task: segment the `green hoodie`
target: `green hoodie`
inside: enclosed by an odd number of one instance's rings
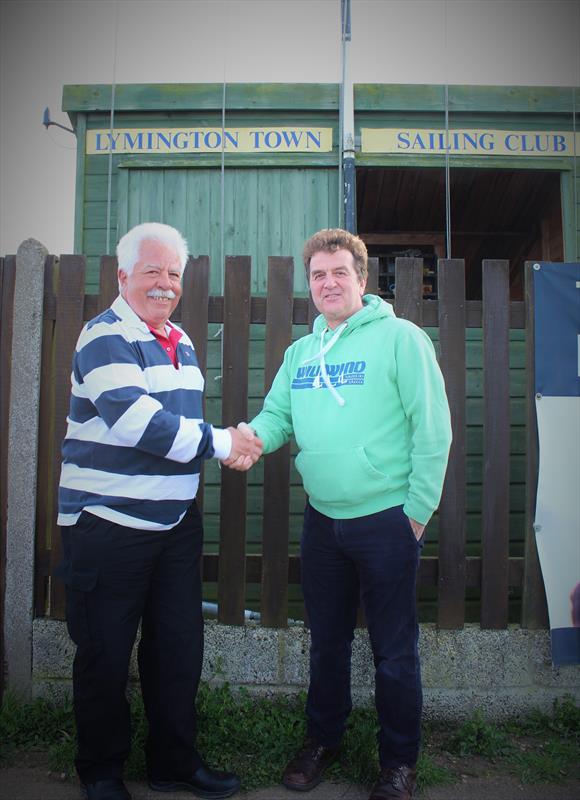
[[[322,314],[315,319],[313,332],[289,346],[261,412],[249,423],[264,443],[264,453],[275,451],[294,435],[299,449],[296,462],[312,507],[334,519],[359,517],[403,504],[405,514],[425,525],[440,501],[451,438],[450,414],[443,381],[431,340],[420,328],[408,321],[396,318],[391,306],[375,295],[364,295],[362,308],[334,330],[329,330]]]

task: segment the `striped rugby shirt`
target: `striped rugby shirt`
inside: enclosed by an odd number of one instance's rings
[[[58,525],[74,525],[83,510],[118,524],[145,530],[167,530],[178,524],[197,492],[201,461],[210,457],[227,458],[230,447],[230,434],[205,423],[202,418],[202,398],[204,382],[191,341],[181,329],[174,325],[181,335],[177,348],[178,369],[174,366],[146,324],[135,313],[120,295],[110,308],[85,325],[79,337],[73,359],[71,400],[67,432],[62,446],[63,460],[59,490]]]

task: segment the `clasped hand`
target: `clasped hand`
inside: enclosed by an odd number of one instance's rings
[[[234,470],[242,471],[246,471],[250,469],[262,455],[263,447],[262,441],[257,437],[252,429],[246,423],[240,422],[237,428],[229,427],[228,430],[232,437],[232,449],[228,458],[220,462]]]

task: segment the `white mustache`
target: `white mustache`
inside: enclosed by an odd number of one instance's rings
[[[176,297],[175,293],[171,290],[162,290],[154,289],[147,292],[147,296],[152,298],[156,298],[175,299]]]

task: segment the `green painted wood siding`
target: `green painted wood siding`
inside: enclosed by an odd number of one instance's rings
[[[223,255],[249,255],[252,259],[252,293],[265,294],[267,287],[268,256],[292,256],[295,260],[294,292],[300,294],[307,293],[305,277],[300,267],[302,249],[305,239],[321,228],[335,225],[337,221],[338,190],[336,169],[312,168],[227,168],[223,174]],[[209,255],[211,266],[210,293],[222,293],[221,249],[222,245],[222,173],[219,168],[171,169],[129,169],[127,178],[122,180],[118,199],[119,237],[139,221],[156,220],[172,224],[185,234],[193,255]]]
[[[303,242],[318,229],[337,225],[338,191],[338,174],[336,168],[296,167],[274,168],[227,168],[223,174],[223,255],[251,255],[253,268],[253,294],[266,293],[267,260],[270,255],[292,256],[295,262],[294,292],[304,295],[307,291],[304,274],[300,267]],[[111,193],[116,199],[111,208],[111,246],[136,223],[147,221],[161,221],[175,226],[186,236],[192,255],[209,255],[212,266],[210,292],[219,295],[222,290],[222,174],[220,168],[120,168]],[[88,291],[96,290],[99,255],[105,252],[106,236],[106,174],[90,172],[85,178],[85,251],[88,257]]]

